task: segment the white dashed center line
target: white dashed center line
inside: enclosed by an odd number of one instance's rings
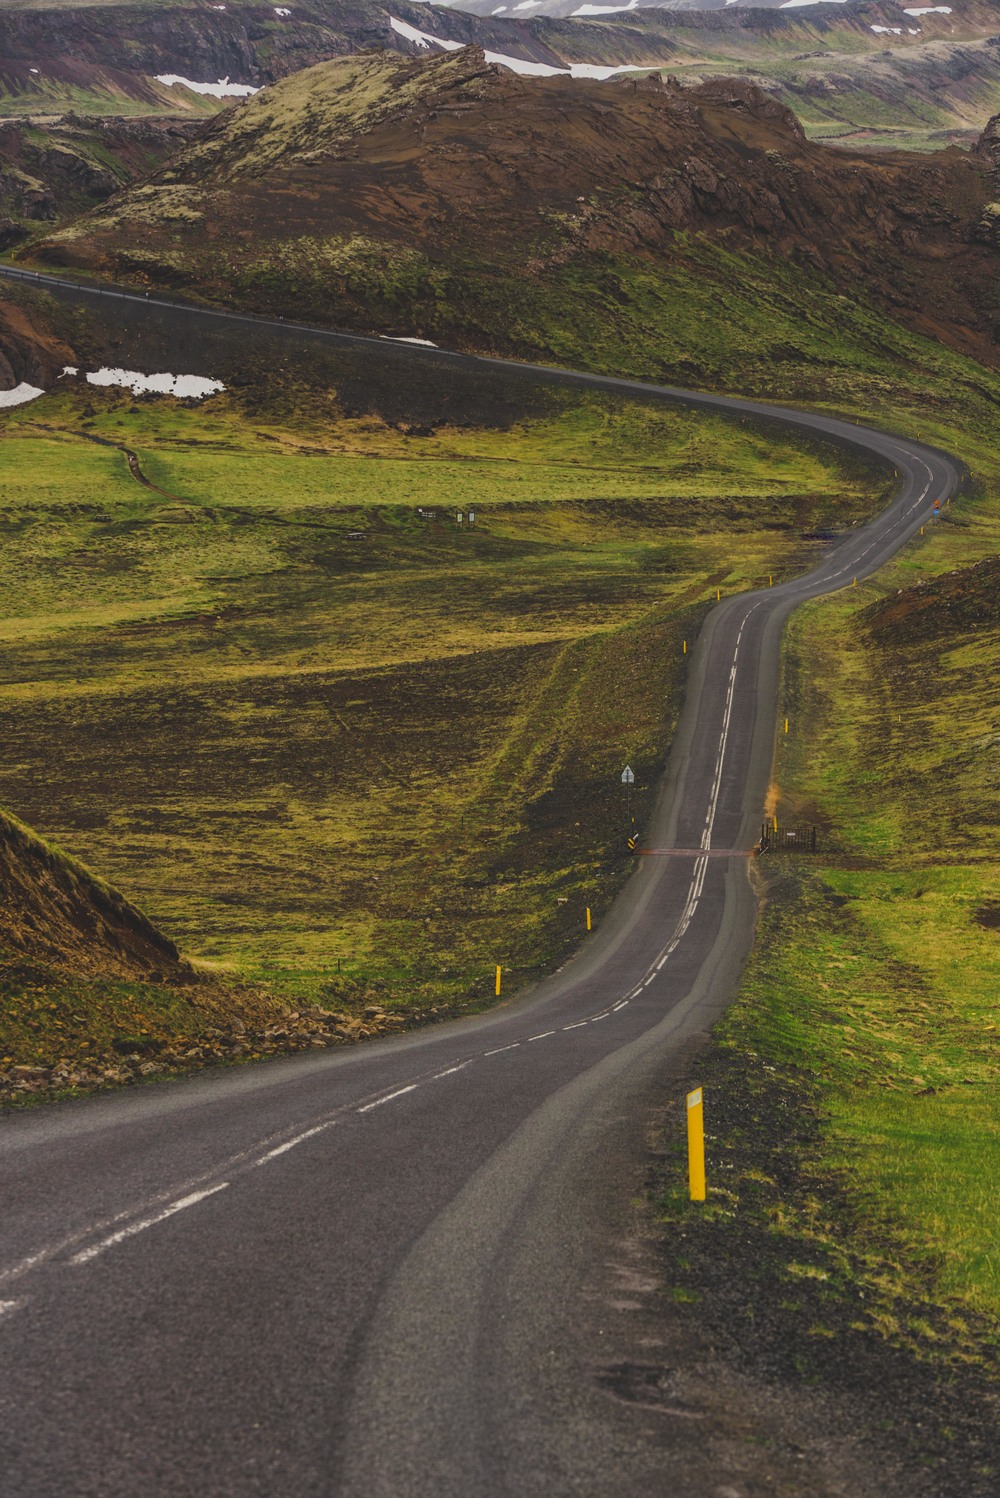
[[[356,1110],[360,1115],[369,1111],[417,1089],[418,1084],[414,1083],[396,1090],[360,1107]]]
[[[222,1182],[208,1188],[188,1195],[174,1202],[157,1213],[133,1223],[73,1256],[68,1262],[73,1265],[82,1265],[92,1260],[108,1249],[149,1228],[162,1222],[228,1187],[229,1182]]]
[[[283,1155],[306,1140],[323,1132],[332,1125],[332,1121],[311,1128],[267,1152],[254,1163],[259,1166]]]

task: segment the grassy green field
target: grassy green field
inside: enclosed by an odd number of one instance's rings
[[[663,762],[683,680],[683,646],[715,592],[746,588],[805,566],[819,544],[802,534],[854,521],[877,502],[886,481],[753,428],[648,405],[553,393],[546,411],[501,430],[440,428],[418,436],[369,417],[263,423],[233,397],[217,396],[201,409],[90,388],[58,394],[10,413],[0,451],[4,663],[0,715],[8,751],[0,779],[3,803],[127,891],[191,958],[302,998],[329,998],[340,976],[383,984],[387,1003],[485,1002],[495,961],[523,983],[578,940],[585,904],[601,911],[626,869],[618,774],[628,758],[647,787]],[[138,485],[120,452],[93,439],[129,446],[160,493]]]

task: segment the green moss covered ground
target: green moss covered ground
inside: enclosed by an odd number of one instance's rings
[[[373,416],[250,418],[244,397],[218,397],[199,409],[90,388],[57,394],[10,414],[0,452],[4,664],[0,716],[9,750],[0,778],[4,803],[126,890],[190,957],[235,978],[261,980],[297,1001],[330,1000],[339,983],[380,984],[386,1002],[405,1010],[486,1001],[497,960],[522,984],[577,941],[586,904],[600,912],[626,871],[618,773],[628,758],[647,787],[664,760],[683,682],[683,647],[716,591],[746,588],[805,566],[822,543],[802,536],[856,519],[872,505],[871,475],[751,428],[648,405],[553,393],[544,409],[503,429],[393,427]],[[119,447],[133,449],[157,492],[135,482]]]

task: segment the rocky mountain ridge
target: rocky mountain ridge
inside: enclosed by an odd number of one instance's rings
[[[995,0],[975,0],[967,6],[924,10],[916,19],[892,0],[849,0],[843,5],[786,10],[733,7],[717,10],[641,9],[550,19],[531,10],[484,15],[402,0],[307,0],[307,4],[279,8],[255,2],[216,6],[205,0],[177,4],[156,0],[149,4],[0,5],[0,113],[49,114],[72,108],[85,113],[201,113],[221,106],[212,95],[158,82],[161,77],[183,77],[203,88],[222,80],[258,88],[325,59],[376,48],[416,55],[435,46],[472,45],[538,67],[641,65],[653,67],[748,51],[764,63],[769,54],[833,50],[867,54],[885,47],[905,51],[926,40],[982,38],[1000,31],[1000,4]]]
[[[683,251],[683,236],[695,235],[736,251],[810,267],[854,295],[858,288],[910,325],[995,364],[1000,325],[994,236],[984,229],[993,192],[984,152],[865,157],[810,144],[793,114],[747,81],[721,80],[690,88],[656,79],[584,84],[565,77],[523,79],[489,63],[473,48],[418,61],[383,52],[317,65],[226,113],[170,165],[34,249],[45,262],[130,279],[139,284],[189,286],[203,295],[346,326],[413,332],[430,329],[462,345],[463,266],[544,281],[574,262],[624,255],[649,264],[670,263]]]

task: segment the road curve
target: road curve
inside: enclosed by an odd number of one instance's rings
[[[752,938],[755,912],[745,853],[755,841],[772,760],[781,627],[795,605],[876,571],[960,485],[960,465],[924,445],[826,416],[626,380],[487,361],[555,379],[770,419],[874,454],[898,471],[896,498],[879,517],[838,540],[809,574],[774,588],[727,599],[711,612],[695,647],[686,702],[647,836],[651,849],[688,851],[644,858],[598,931],[573,960],[519,1002],[471,1019],[394,1039],[6,1116],[0,1128],[0,1469],[3,1491],[19,1495],[341,1495],[345,1498],[470,1498],[663,1493],[662,1450],[655,1436],[618,1415],[581,1362],[579,1288],[621,1224],[645,1115],[672,1057],[726,1007]],[[297,327],[296,335],[353,343],[375,341]],[[265,320],[178,307],[181,316]],[[72,286],[74,297],[109,294]]]

